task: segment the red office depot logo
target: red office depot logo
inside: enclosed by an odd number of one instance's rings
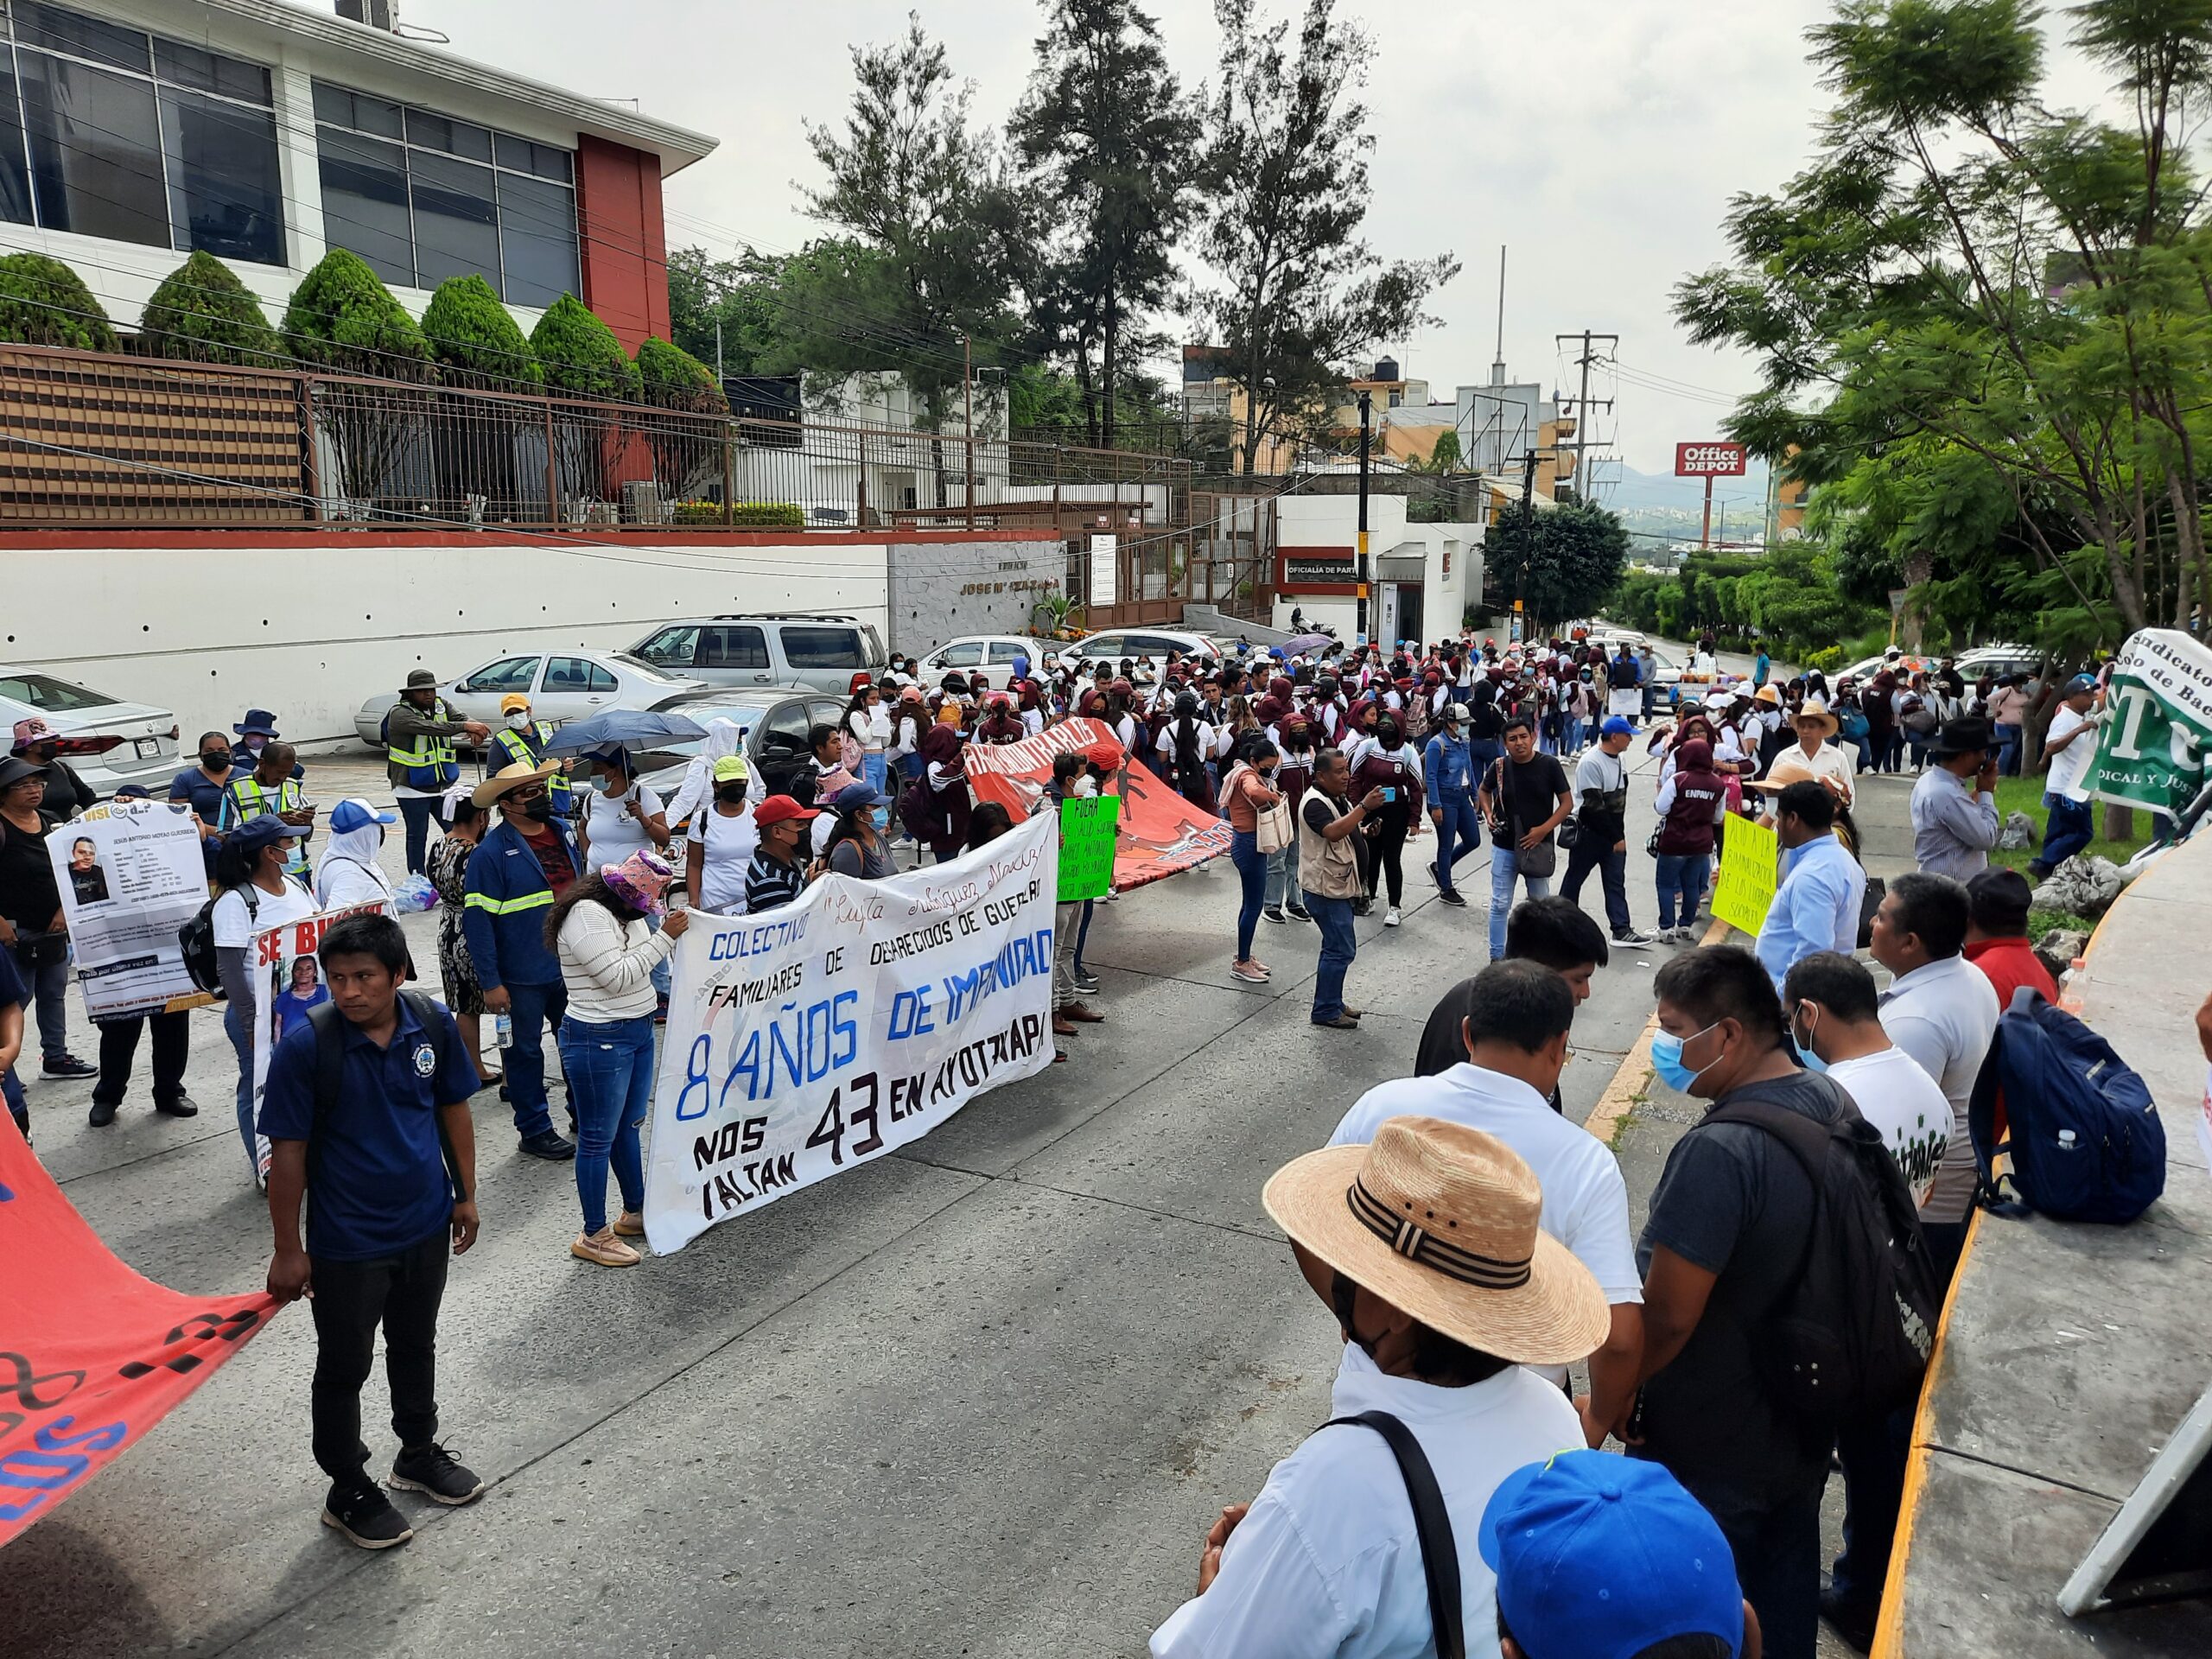
[[[1731,442],[1685,442],[1677,444],[1675,474],[1679,476],[1741,476],[1746,472],[1747,455],[1744,444]]]

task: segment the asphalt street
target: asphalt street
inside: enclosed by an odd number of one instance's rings
[[[710,1231],[679,1254],[613,1272],[569,1257],[578,1217],[571,1169],[523,1158],[495,1094],[476,1099],[483,1237],[451,1274],[440,1337],[442,1433],[492,1486],[478,1504],[450,1512],[399,1494],[418,1531],[404,1549],[369,1555],[315,1523],[325,1484],[308,1454],[306,1394],[315,1343],[306,1308],[290,1309],[117,1465],[0,1556],[0,1650],[29,1655],[567,1654],[613,1646],[636,1654],[1130,1655],[1192,1586],[1203,1532],[1223,1503],[1250,1497],[1273,1463],[1326,1416],[1338,1338],[1258,1201],[1267,1174],[1319,1142],[1364,1088],[1406,1071],[1434,998],[1485,959],[1487,848],[1459,866],[1465,911],[1439,906],[1432,878],[1409,870],[1404,926],[1363,921],[1350,994],[1370,1014],[1357,1033],[1317,1030],[1306,1019],[1319,938],[1309,926],[1263,927],[1256,949],[1277,970],[1266,987],[1230,979],[1237,882],[1226,861],[1102,906],[1090,949],[1109,1020],[1070,1040],[1075,1061],[982,1097],[922,1141]],[[250,1289],[266,1270],[269,1225],[233,1124],[234,1061],[213,1013],[194,1015],[194,1121],[156,1117],[143,1078],[112,1128],[87,1127],[88,1084],[30,1085],[37,1149],[106,1243],[141,1273],[189,1292]],[[1579,1121],[1605,1097],[1646,1026],[1659,947],[1618,951],[1579,1017],[1564,1097]],[[1630,1067],[1605,1109],[1638,1208],[1692,1109]],[[1646,836],[1652,790],[1646,778],[1631,793],[1630,899],[1639,925],[1655,925]],[[1878,782],[1861,812],[1879,851],[1903,820],[1904,785]],[[316,798],[332,801],[377,772],[362,759],[310,760]],[[389,1465],[379,1374],[364,1398],[373,1473]],[[432,917],[407,918],[421,961],[435,960]]]

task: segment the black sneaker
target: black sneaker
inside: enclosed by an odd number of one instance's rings
[[[1301,922],[1311,922],[1313,918],[1309,912],[1302,906],[1293,904],[1286,906],[1286,912],[1290,918]]]
[[[333,1485],[321,1517],[322,1523],[341,1531],[352,1542],[365,1549],[379,1550],[404,1544],[414,1536],[411,1528],[381,1489],[372,1486],[356,1490]]]
[[[97,1077],[98,1068],[73,1055],[65,1053],[58,1058],[48,1058],[41,1062],[41,1074],[44,1077],[74,1079]]]
[[[1287,918],[1281,907],[1278,906],[1264,906],[1261,913],[1262,918],[1272,924],[1287,925]]]
[[[1821,1616],[1848,1647],[1863,1655],[1872,1649],[1879,1605],[1844,1599],[1831,1587],[1821,1590],[1819,1601]]]
[[[1087,995],[1098,993],[1103,988],[1096,976],[1086,972],[1076,972],[1071,975],[1071,982],[1075,989],[1080,993]]]
[[[200,1109],[187,1095],[181,1094],[168,1102],[156,1101],[155,1109],[157,1114],[181,1118],[190,1118],[197,1116]]]
[[[566,1161],[574,1160],[576,1153],[575,1143],[550,1128],[520,1140],[520,1150],[528,1155],[550,1161]]]
[[[1454,889],[1443,889],[1438,893],[1439,902],[1449,906],[1465,908],[1468,903],[1465,898]]]
[[[424,1446],[403,1449],[393,1465],[388,1484],[392,1487],[422,1492],[442,1504],[454,1506],[471,1503],[485,1491],[484,1484],[439,1442]]]
[[[111,1125],[116,1120],[118,1109],[115,1103],[95,1101],[91,1107],[88,1115],[88,1122],[92,1127],[99,1128]]]

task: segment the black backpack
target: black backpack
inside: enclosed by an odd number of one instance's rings
[[[1883,1414],[1915,1402],[1923,1379],[1943,1293],[1909,1188],[1878,1129],[1853,1109],[1828,1125],[1766,1102],[1742,1101],[1714,1110],[1703,1122],[1750,1124],[1772,1135],[1789,1151],[1813,1184],[1814,1213],[1803,1261],[1777,1302],[1758,1350],[1766,1380],[1778,1400],[1810,1431],[1823,1437],[1845,1421]]]
[[[228,891],[208,899],[179,930],[178,935],[184,968],[194,983],[201,990],[220,995],[223,992],[213,935],[213,910]],[[257,903],[251,883],[241,889],[249,914],[249,928],[257,918]]]

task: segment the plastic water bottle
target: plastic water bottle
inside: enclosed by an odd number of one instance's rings
[[[2070,1154],[2078,1151],[2075,1131],[2070,1128],[2061,1128],[2057,1135],[2058,1150],[2063,1154]]]
[[[495,1046],[503,1050],[509,1048],[512,1041],[512,1021],[511,1014],[500,1013],[496,1015],[494,1022]]]

